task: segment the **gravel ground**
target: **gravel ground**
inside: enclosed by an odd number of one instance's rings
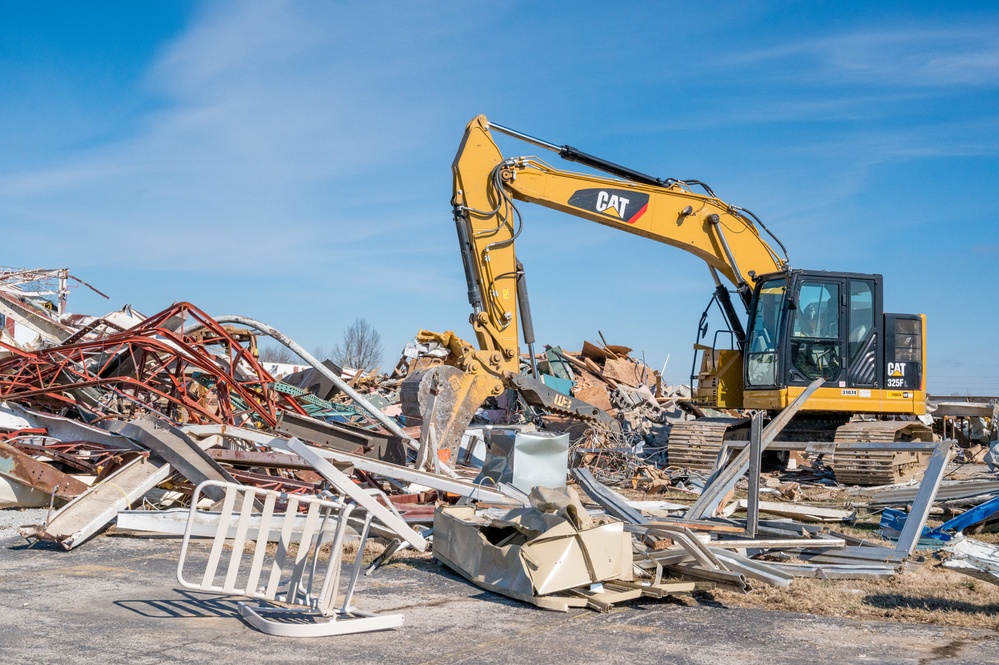
[[[0,543],[21,537],[18,531],[20,527],[32,524],[39,524],[45,521],[48,510],[47,508],[31,508],[27,509],[10,508],[6,509],[0,509]]]
[[[999,664],[999,633],[990,630],[849,620],[783,611],[732,607],[716,601],[691,606],[666,600],[644,599],[625,604],[605,614],[583,609],[565,613],[546,611],[483,591],[428,558],[403,552],[395,561],[359,581],[356,602],[364,610],[405,615],[402,629],[329,638],[295,639],[268,637],[242,621],[231,598],[193,592],[180,587],[175,574],[180,545],[176,539],[142,539],[116,535],[97,537],[69,553],[43,543],[30,549],[23,541],[0,544],[0,661],[67,665],[141,665],[182,664],[243,665],[250,663],[336,662],[377,665],[587,663],[622,665],[650,662],[692,665],[766,665],[770,664],[811,665],[815,663],[905,665],[945,662],[949,665]],[[189,555],[192,565],[204,566],[210,545],[196,542]]]

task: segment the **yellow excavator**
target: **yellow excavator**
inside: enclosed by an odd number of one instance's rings
[[[783,435],[798,440],[870,441],[929,440],[933,433],[912,417],[925,414],[925,315],[884,313],[882,275],[792,269],[784,247],[749,210],[723,202],[701,181],[654,177],[565,146],[555,145],[489,121],[481,114],[468,124],[453,164],[453,206],[478,348],[451,333],[420,332],[422,341],[435,341],[450,350],[447,373],[432,380],[439,399],[438,423],[452,438],[462,430],[485,398],[515,387],[528,402],[553,411],[608,424],[611,420],[597,408],[554,391],[520,371],[519,333],[522,329],[532,359],[534,337],[522,266],[516,258],[515,243],[523,224],[517,202],[533,203],[681,249],[705,260],[715,285],[713,300],[722,312],[730,348],[718,348],[718,334],[711,345],[694,345],[702,360],[692,382],[694,403],[717,409],[761,410],[774,415],[794,400],[817,377],[825,380]],[[724,438],[748,438],[745,418],[704,418],[672,425],[668,446],[669,463],[696,468],[710,467]],[[913,453],[869,452],[835,454],[832,462],[838,481],[862,484],[894,483],[916,473],[919,460]],[[511,136],[608,175],[594,175],[558,170],[535,157],[504,158],[493,138],[493,131]],[[414,376],[403,389],[403,404],[425,403],[430,383],[425,376]],[[761,229],[780,249],[779,253],[761,234]],[[734,286],[735,302],[723,280]],[[706,330],[702,316],[699,341]]]

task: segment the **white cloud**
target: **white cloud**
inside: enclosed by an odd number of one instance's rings
[[[920,29],[884,29],[846,33],[823,38],[810,38],[768,49],[738,53],[726,60],[733,66],[770,67],[775,78],[793,77],[803,84],[868,84],[892,88],[921,87],[992,86],[999,82],[999,42],[996,31],[986,25],[966,28]]]
[[[165,48],[142,83],[157,108],[141,119],[139,131],[70,155],[44,169],[0,176],[0,216],[11,240],[45,250],[34,263],[83,265],[112,255],[121,265],[150,265],[249,272],[274,255],[297,255],[306,260],[350,260],[358,245],[380,237],[398,242],[428,223],[420,177],[403,177],[429,138],[398,121],[405,117],[417,124],[433,107],[426,96],[409,99],[402,113],[393,95],[418,84],[410,79],[423,68],[432,70],[442,62],[415,49],[411,33],[433,35],[433,20],[403,7],[388,20],[369,19],[371,31],[350,33],[363,20],[351,6],[260,3],[210,5],[198,14],[190,29]],[[400,56],[410,59],[406,69],[392,66]],[[370,55],[381,47],[384,58],[371,60]],[[408,199],[408,214],[399,212]],[[387,202],[390,210],[376,213]]]

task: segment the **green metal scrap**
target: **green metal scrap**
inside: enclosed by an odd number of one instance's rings
[[[348,420],[363,419],[363,414],[354,407],[325,400],[296,386],[280,382],[275,382],[270,385],[275,391],[295,397],[303,406],[310,416],[314,417],[321,414],[337,415],[347,418]]]
[[[572,381],[576,380],[570,364],[564,360],[564,353],[559,346],[545,346],[545,353],[546,359],[550,368],[550,374],[557,378]]]

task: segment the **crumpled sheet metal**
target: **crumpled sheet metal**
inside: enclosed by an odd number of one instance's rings
[[[949,557],[942,562],[943,567],[980,579],[999,585],[999,546],[993,545],[969,538],[962,538],[944,548]]]
[[[528,494],[536,486],[551,487],[565,487],[568,470],[569,433],[563,433],[522,431],[515,428],[490,428],[485,430],[487,453],[482,469],[475,480],[477,484],[488,484],[508,483]]]
[[[48,506],[50,501],[50,495],[19,482],[7,478],[0,475],[0,509],[11,507],[25,508],[42,507]]]
[[[5,443],[0,442],[0,475],[10,481],[58,498],[63,501],[69,501],[87,490],[87,485],[78,479],[38,460]]]
[[[434,516],[434,556],[475,584],[491,591],[548,609],[566,611],[571,607],[582,607],[588,604],[587,598],[561,593],[600,582],[615,580],[630,582],[633,578],[632,538],[617,520],[595,525],[589,519],[574,521],[569,516],[580,514],[570,500],[557,512],[543,512],[536,507],[513,510],[495,518],[466,506],[439,508]],[[534,492],[535,506],[544,504]]]

